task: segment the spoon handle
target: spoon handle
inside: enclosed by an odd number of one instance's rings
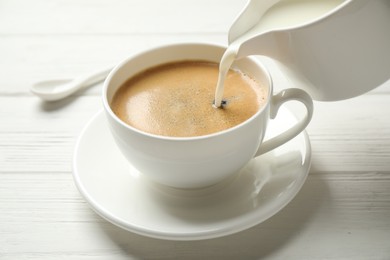
[[[88,74],[87,76],[83,76],[77,79],[76,78],[77,84],[80,84],[81,88],[83,88],[97,83],[104,80],[112,69],[110,66],[110,68],[104,69],[97,71],[94,73]]]

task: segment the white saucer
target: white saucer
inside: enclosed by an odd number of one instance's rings
[[[110,222],[122,228],[141,235],[157,238],[176,240],[194,240],[218,237],[238,232],[260,223],[271,217],[289,203],[301,188],[308,174],[311,158],[311,151],[309,139],[305,131],[284,145],[251,161],[242,171],[232,178],[212,187],[198,190],[180,190],[166,187],[149,181],[133,168],[122,155],[116,146],[106,123],[105,115],[101,111],[88,122],[81,134],[75,147],[74,162],[74,179],[79,190],[85,199],[97,213]],[[287,127],[296,121],[292,113],[282,107],[276,120],[271,121],[269,131],[271,136]]]

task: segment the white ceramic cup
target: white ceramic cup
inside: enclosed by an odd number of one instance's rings
[[[155,182],[177,188],[199,188],[213,185],[235,174],[254,157],[271,150],[291,139],[304,130],[311,119],[313,110],[312,100],[307,93],[299,89],[287,89],[274,96],[271,77],[265,67],[257,60],[250,58],[243,58],[233,64],[234,67],[249,75],[268,88],[267,103],[252,117],[239,125],[223,131],[203,136],[191,137],[169,137],[156,135],[144,132],[126,124],[114,114],[110,107],[110,103],[117,89],[127,80],[136,74],[157,65],[169,62],[187,60],[205,60],[219,63],[226,47],[211,44],[193,43],[183,43],[158,47],[135,55],[123,61],[113,69],[105,81],[103,89],[103,103],[109,126],[117,145],[128,160],[139,172]],[[307,112],[303,118],[285,132],[265,142],[263,140],[269,119],[275,117],[281,104],[290,100],[296,100],[301,102],[307,107]]]

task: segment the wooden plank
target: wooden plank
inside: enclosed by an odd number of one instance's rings
[[[349,169],[359,171],[359,168],[370,171],[390,171],[390,165],[390,130],[389,120],[390,116],[389,101],[390,95],[382,93],[377,95],[371,94],[367,94],[358,98],[337,102],[328,103],[320,102],[315,102],[315,110],[314,117],[307,130],[310,136],[313,146],[313,169],[325,170],[326,171],[347,170]]]
[[[0,171],[23,171],[27,172],[44,171],[70,171],[74,146],[78,135],[88,120],[97,112],[101,109],[101,100],[99,96],[89,96],[81,98],[72,98],[56,103],[43,103],[36,97],[28,97],[21,96],[17,97],[0,97],[0,116],[1,120],[0,135]],[[15,104],[23,104],[16,107]]]
[[[206,1],[208,0],[190,1],[171,0],[163,1],[147,1],[143,0],[121,1],[99,0],[101,1],[87,0],[79,1],[75,0],[65,1],[57,1],[37,0],[32,2],[20,0],[3,0],[0,5],[0,34],[84,34],[122,34],[135,33],[139,34],[152,33],[166,33],[185,34],[189,32],[216,33],[227,32],[228,28],[245,4],[246,0],[232,1],[228,4],[223,0]]]

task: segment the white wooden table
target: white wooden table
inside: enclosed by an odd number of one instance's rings
[[[115,64],[131,54],[147,48],[165,43],[188,41],[207,41],[226,44],[228,27],[246,1],[202,0],[170,0],[164,1],[142,0],[34,0],[0,0],[0,259],[167,259],[172,258],[187,259],[390,259],[390,82],[360,97],[345,101],[330,103],[315,102],[314,118],[307,130],[312,143],[313,157],[310,174],[302,189],[290,204],[272,218],[248,230],[225,237],[202,241],[182,242],[153,239],[127,232],[105,221],[91,210],[74,185],[71,162],[76,139],[84,125],[101,107],[100,84],[58,103],[43,103],[29,92],[29,86],[35,81],[56,77],[73,77]],[[283,78],[275,76],[277,87],[286,87]]]

